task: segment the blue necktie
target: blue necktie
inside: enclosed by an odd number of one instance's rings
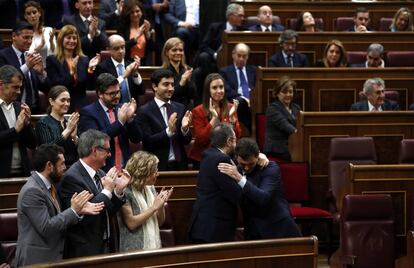
[[[127,78],[123,80],[124,81],[120,84],[121,94],[121,98],[120,103],[125,103],[130,101],[130,99],[127,82]],[[118,64],[117,66],[118,70],[118,75],[121,76],[122,76],[124,72],[123,70],[123,66],[122,64]]]
[[[242,89],[243,96],[247,98],[251,98],[250,97],[249,87],[244,74],[242,70],[243,70],[242,68],[238,68],[239,72],[240,85]]]

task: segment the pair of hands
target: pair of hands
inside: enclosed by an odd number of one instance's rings
[[[77,137],[77,129],[80,116],[78,112],[75,112],[71,114],[67,122],[67,123],[66,127],[62,133],[63,137],[70,137],[75,140]]]
[[[181,131],[183,132],[187,132],[188,129],[192,122],[192,112],[187,110],[181,122]],[[177,130],[176,128],[177,116],[178,116],[176,112],[175,112],[173,113],[172,113],[168,120],[168,128],[170,132],[174,134]]]
[[[140,60],[141,59],[137,56],[135,56],[134,59],[134,61],[128,65],[125,69],[125,71],[123,75],[124,79],[128,78],[131,74],[137,74],[141,63]]]
[[[44,34],[45,30],[43,27],[42,32],[41,39],[41,43],[35,48],[35,52],[37,52],[38,53],[44,46],[46,42],[46,40]],[[53,41],[56,31],[54,28],[49,34],[49,40],[50,48],[53,52],[54,51],[55,45]]]
[[[137,34],[135,37],[135,41],[137,41],[137,40],[143,33],[148,39],[149,35],[149,30],[151,29],[151,25],[149,21],[148,20],[144,20],[143,24],[139,27]]]
[[[80,193],[79,194],[75,192],[72,197],[71,200],[71,208],[79,215],[96,215],[100,213],[103,209],[104,208],[104,204],[103,202],[97,203],[92,203],[88,201],[93,197],[93,194],[85,190]]]
[[[165,202],[167,202],[172,194],[173,190],[173,187],[170,187],[172,188],[166,190],[165,187],[163,187],[154,200],[153,206],[155,210],[158,210],[164,207]]]
[[[17,118],[15,128],[16,132],[19,133],[25,126],[30,124],[31,111],[28,105],[24,103],[22,103],[20,107],[21,109],[21,110]]]
[[[158,3],[152,4],[152,9],[157,12],[166,11],[168,10],[169,4],[169,0],[165,0],[161,3]]]
[[[118,195],[122,195],[125,189],[128,185],[130,183],[131,177],[127,170],[125,169],[119,170],[115,167],[112,167],[108,172],[101,180],[104,189],[105,189],[111,192],[114,191]]]
[[[218,168],[221,173],[225,174],[237,182],[238,182],[242,179],[242,175],[238,170],[236,165],[231,159],[231,164],[227,163],[219,163]],[[267,166],[269,164],[269,160],[264,153],[259,153],[257,165],[263,168]]]
[[[193,72],[193,68],[189,67],[186,67],[186,69],[184,73],[182,75],[179,83],[181,87],[182,86],[185,86],[187,83],[191,78]]]
[[[43,66],[42,56],[38,53],[36,52],[30,53],[30,52],[25,54],[25,63],[29,70],[33,69],[36,73],[40,74],[43,74],[44,69]]]
[[[233,99],[233,104],[229,112],[229,118],[230,122],[234,123],[236,120],[237,111],[239,103],[239,101],[235,99]],[[220,107],[217,107],[213,102],[212,98],[210,98],[209,101],[209,111],[214,119],[219,119]]]
[[[135,115],[136,110],[137,108],[137,104],[134,98],[132,98],[130,102],[124,103],[122,105],[118,110],[117,116],[118,114],[118,120],[123,124],[128,121],[132,119]]]
[[[90,21],[89,24],[89,33],[91,37],[92,38],[93,38],[98,35],[98,18],[96,16],[92,16],[92,18],[88,21]]]

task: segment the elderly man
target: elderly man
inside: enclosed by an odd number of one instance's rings
[[[371,43],[367,50],[367,54],[366,58],[367,58],[366,62],[359,64],[355,64],[351,66],[353,67],[366,67],[383,68],[385,67],[385,63],[383,59],[384,53],[384,48],[381,44],[373,43],[372,45]]]
[[[385,99],[385,83],[383,79],[379,78],[372,78],[365,81],[363,88],[363,93],[367,99],[356,103],[352,104],[351,111],[367,111],[371,112],[376,111],[386,111],[399,110],[398,104],[389,101]]]
[[[353,19],[354,21],[354,25],[353,27],[348,29],[347,31],[352,32],[366,32],[371,31],[373,30],[369,27],[370,19],[369,12],[366,8],[362,7],[358,7],[355,11]]]
[[[282,48],[282,50],[271,56],[268,61],[268,67],[308,67],[309,63],[307,57],[300,53],[296,52],[296,47],[298,40],[298,35],[296,31],[290,30],[285,30],[279,37],[279,43]]]
[[[259,23],[250,27],[249,28],[250,31],[261,32],[279,32],[284,31],[285,28],[282,25],[273,23],[273,15],[272,10],[269,6],[265,5],[262,5],[258,10],[257,18]]]

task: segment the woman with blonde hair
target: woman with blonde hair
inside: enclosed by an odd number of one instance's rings
[[[392,23],[390,26],[390,30],[391,32],[404,31],[414,31],[413,13],[407,8],[403,7],[402,6],[395,14],[393,18]]]
[[[76,28],[71,25],[66,25],[60,30],[57,41],[57,45],[55,50],[55,54],[47,57],[46,62],[46,68],[48,80],[50,86],[63,85],[68,89],[72,99],[70,108],[70,112],[75,110],[79,110],[82,106],[86,105],[86,90],[93,90],[93,73],[100,60],[99,54],[90,60],[82,53],[80,37]]]
[[[172,194],[173,188],[166,190],[164,188],[157,194],[154,187],[158,174],[158,158],[154,155],[145,151],[138,151],[133,154],[126,164],[126,171],[130,174],[131,178],[130,184],[125,191],[126,202],[118,215],[119,219],[120,243],[120,251],[123,252],[131,250],[145,249],[156,249],[161,247],[160,233],[159,228],[163,223],[165,219],[165,214],[164,205]]]
[[[347,53],[341,41],[337,40],[330,40],[325,47],[323,56],[324,55],[323,59],[320,60],[316,62],[314,66],[317,67],[346,67],[348,66],[347,57]]]
[[[187,110],[191,110],[194,105],[194,100],[196,92],[196,87],[191,78],[193,70],[190,66],[187,65],[185,61],[184,46],[184,42],[180,38],[176,37],[172,37],[167,40],[164,45],[162,52],[162,68],[168,69],[172,71],[174,75],[174,93],[171,100],[179,102],[185,105]]]

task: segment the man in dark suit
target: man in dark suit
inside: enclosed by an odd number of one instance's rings
[[[81,44],[83,52],[91,59],[98,53],[103,50],[105,50],[108,44],[108,38],[105,32],[105,22],[102,20],[92,15],[93,7],[93,0],[75,0],[75,6],[78,11],[77,13],[69,17],[65,17],[63,21],[64,25],[70,24],[75,26],[77,29],[81,38]]]
[[[188,128],[191,124],[191,111],[185,111],[185,106],[177,102],[171,101],[171,98],[174,92],[174,77],[172,71],[165,69],[157,69],[151,76],[152,87],[155,93],[155,98],[144,105],[138,111],[138,122],[142,132],[143,149],[156,155],[160,161],[158,165],[159,170],[183,170],[187,169],[187,160],[186,153],[183,147],[191,141],[191,133]]]
[[[294,31],[289,29],[284,31],[279,37],[279,41],[282,51],[280,51],[271,56],[268,61],[268,67],[306,67],[310,66],[308,60],[306,56],[300,53],[296,52],[296,47],[298,40],[298,34]]]
[[[65,210],[61,210],[56,190],[55,184],[59,182],[63,175],[66,168],[63,149],[55,144],[43,144],[36,149],[33,158],[34,171],[20,191],[17,202],[18,218],[18,227],[19,231],[18,236],[16,254],[17,266],[24,266],[39,263],[61,260],[64,247],[64,234],[68,226],[75,224],[81,219],[78,215],[90,214],[97,215],[103,208],[103,203],[99,204],[88,203],[88,201],[93,195],[85,191],[73,196],[70,201],[70,207]]]
[[[36,138],[35,133],[30,123],[31,112],[29,107],[25,103],[16,102],[17,97],[19,96],[23,78],[20,72],[15,67],[8,65],[0,67],[0,161],[2,168],[0,168],[0,178],[26,176],[30,175],[30,164],[27,153],[27,148],[34,149],[36,145]]]
[[[93,194],[93,198],[88,201],[94,203],[99,203],[104,202],[104,210],[98,215],[87,215],[77,224],[68,228],[66,235],[65,246],[63,257],[67,258],[96,255],[110,252],[109,243],[114,233],[110,227],[111,219],[122,206],[125,201],[124,191],[130,181],[130,176],[126,170],[117,171],[116,167],[111,168],[107,174],[101,170],[110,154],[110,137],[104,133],[91,129],[81,134],[78,144],[78,154],[80,159],[67,170],[62,180],[59,192],[61,199],[63,209],[69,208],[72,196],[76,193],[80,193],[85,190]]]
[[[269,6],[265,5],[262,5],[258,10],[257,19],[258,17],[259,24],[249,27],[250,32],[251,31],[260,32],[279,32],[284,31],[285,28],[282,25],[278,24],[273,24],[273,15],[272,10]]]
[[[116,77],[117,77],[120,86],[121,92],[121,96],[120,103],[123,103],[131,101],[131,98],[138,99],[139,95],[143,95],[145,93],[145,89],[143,85],[143,81],[138,71],[140,66],[140,62],[139,57],[133,62],[125,58],[125,40],[120,35],[114,34],[109,37],[109,49],[111,56],[111,58],[101,61],[98,65],[94,73],[95,77],[97,77],[103,73],[109,73]]]
[[[386,111],[399,110],[398,104],[389,101],[385,99],[385,83],[383,79],[379,78],[372,78],[365,81],[363,88],[363,93],[367,99],[356,103],[352,104],[351,111]]]
[[[111,167],[115,166],[119,169],[124,167],[130,156],[129,141],[136,143],[141,142],[141,133],[139,128],[134,120],[136,108],[136,103],[134,99],[119,106],[120,96],[120,87],[117,79],[112,75],[108,73],[103,73],[97,77],[97,92],[99,99],[95,102],[82,108],[80,112],[79,129],[81,133],[89,129],[97,129],[107,134],[110,138],[111,155],[107,159],[106,165],[102,169],[107,172]]]
[[[236,145],[236,137],[231,125],[223,123],[215,127],[211,134],[211,147],[203,152],[197,181],[196,202],[195,202],[191,219],[190,232],[190,238],[193,243],[205,243],[229,241],[234,240],[237,220],[238,206],[241,199],[241,194],[242,190],[232,178],[227,175],[220,172],[218,168],[219,163],[226,163],[230,164],[232,160],[229,155],[232,154]]]
[[[225,81],[225,93],[229,101],[236,99],[238,100],[239,104],[237,111],[239,121],[251,132],[251,119],[250,100],[251,90],[253,90],[255,86],[256,76],[256,67],[252,65],[247,65],[247,61],[249,57],[250,47],[243,43],[239,43],[234,48],[232,52],[233,65],[223,67],[220,71],[220,73],[223,77]]]
[[[99,5],[99,12],[98,17],[103,20],[104,20],[107,28],[110,29],[115,29],[118,24],[120,19],[120,15],[124,6],[124,1],[114,0],[100,0]]]
[[[354,25],[353,27],[348,29],[347,31],[352,32],[368,32],[373,30],[369,27],[370,20],[369,11],[364,7],[358,7],[355,11],[353,19],[354,21]]]
[[[40,110],[39,90],[43,89],[43,83],[46,78],[46,74],[43,68],[42,57],[39,53],[28,53],[32,41],[33,33],[33,26],[30,24],[25,22],[21,22],[16,24],[16,25],[12,32],[12,46],[7,47],[0,51],[0,66],[7,65],[11,65],[20,70],[23,75],[23,88],[21,98],[20,100],[28,105],[34,114],[42,112]]]
[[[237,157],[238,167],[232,163],[220,163],[218,169],[223,173],[235,180],[242,190],[242,201],[241,206],[243,214],[244,226],[244,236],[246,240],[267,239],[275,238],[294,237],[302,236],[291,215],[288,203],[283,196],[282,181],[279,167],[275,162],[271,161],[264,167],[258,164],[259,158],[259,149],[256,142],[249,138],[242,138],[237,144],[235,151]]]

